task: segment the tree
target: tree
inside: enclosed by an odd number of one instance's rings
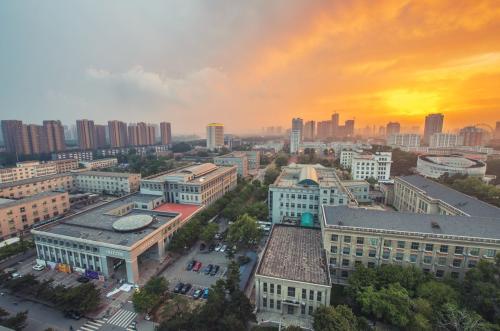
[[[139,292],[134,292],[132,299],[133,304],[135,310],[141,313],[147,313],[153,309],[160,301],[168,287],[168,281],[163,277],[152,277]]]
[[[449,303],[453,304],[457,303],[459,299],[459,295],[456,290],[449,285],[435,280],[434,280],[421,284],[417,290],[417,296],[420,298],[426,299],[430,304],[433,310],[436,312],[444,305]]]
[[[357,321],[356,317],[348,306],[344,305],[339,305],[335,307],[329,306],[322,306],[316,309],[313,316],[314,319],[313,324],[314,330],[321,331],[353,331],[357,330]]]
[[[486,326],[483,319],[477,313],[465,310],[459,308],[453,304],[445,304],[441,312],[439,313],[437,325],[439,329],[445,330],[456,331],[469,331],[492,330]]]
[[[288,159],[289,159],[287,155],[285,154],[279,154],[276,158],[274,162],[278,168],[282,168],[280,167],[285,166],[288,164]]]
[[[180,142],[172,145],[172,152],[177,153],[181,153],[190,151],[192,148],[190,144],[185,142]]]
[[[256,219],[252,217],[247,214],[242,214],[234,223],[229,226],[228,232],[227,239],[231,246],[236,246],[238,250],[242,248],[246,248],[256,244],[261,239],[262,233],[258,223]]]
[[[290,325],[282,329],[284,331],[302,331],[303,329],[301,327],[293,325]]]
[[[275,167],[270,166],[267,169],[264,176],[264,183],[265,185],[269,185],[273,183],[279,175],[280,173],[280,171]]]
[[[96,288],[93,283],[88,283],[66,289],[58,299],[59,305],[62,310],[70,310],[77,311],[83,313],[96,309],[100,303],[100,290]]]
[[[200,235],[200,239],[207,243],[208,243],[212,242],[219,229],[218,225],[214,223],[210,223],[206,225]]]
[[[412,169],[416,167],[417,161],[417,155],[409,152],[405,152],[399,149],[393,149],[392,152],[392,159],[393,163],[391,165],[391,176],[399,176],[408,175],[412,174]]]
[[[0,325],[9,328],[16,330],[16,331],[24,329],[27,325],[26,322],[28,314],[28,311],[20,312],[13,316],[9,316],[11,315],[6,311],[0,307]]]

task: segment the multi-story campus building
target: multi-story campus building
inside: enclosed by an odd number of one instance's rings
[[[234,165],[229,167],[223,166],[217,166],[211,163],[205,163],[197,165],[189,166],[146,178],[141,180],[141,193],[164,196],[166,202],[210,205],[221,197],[227,192],[235,188],[237,184],[237,169]]]
[[[68,160],[54,161],[43,162],[35,161],[18,162],[15,167],[0,169],[0,183],[4,183],[17,181],[32,178],[45,176],[68,172],[78,167],[78,163],[73,158]]]
[[[439,215],[456,215],[482,217],[489,217],[500,218],[500,208],[494,206],[482,201],[452,189],[444,185],[419,175],[412,175],[408,176],[396,177],[394,183],[394,208],[399,211],[405,212],[420,213]]]
[[[93,275],[92,277],[104,276],[105,278],[113,276],[117,279],[124,279],[131,283],[139,283],[141,269],[146,265],[156,265],[163,260],[167,246],[174,233],[203,207],[193,205],[185,205],[165,204],[161,205],[163,198],[155,195],[132,194],[128,196],[105,203],[80,213],[68,216],[57,222],[41,226],[31,231],[34,237],[37,253],[37,263],[51,266],[68,267],[76,271]],[[151,206],[156,207],[152,211]]]
[[[40,177],[30,178],[13,182],[5,183],[0,184],[0,198],[17,199],[33,195],[38,193],[57,190],[66,191],[70,191],[74,189],[74,179],[72,173],[61,173],[63,174],[58,174]]]
[[[419,134],[407,133],[396,133],[398,134],[393,134],[389,135],[387,139],[387,143],[389,146],[398,147],[416,147],[420,146],[420,136]]]
[[[84,166],[86,168],[90,170],[94,170],[106,168],[115,166],[118,164],[118,160],[115,158],[105,158],[101,159],[98,159],[86,161],[81,161],[80,164]]]
[[[70,204],[67,192],[43,192],[20,199],[15,200],[0,198],[0,241],[17,236],[21,233],[28,232],[31,227],[36,224],[64,214],[69,210]]]
[[[433,178],[438,178],[446,174],[450,176],[455,175],[465,175],[479,177],[483,178],[486,174],[486,163],[482,161],[462,156],[463,155],[434,155],[419,155],[417,161],[417,166],[416,171],[423,176]]]
[[[430,136],[430,138],[429,147],[434,148],[445,148],[454,147],[458,145],[458,136],[457,134],[447,133],[435,133]]]
[[[211,123],[207,125],[206,129],[206,133],[207,149],[210,150],[214,150],[220,148],[224,146],[224,128],[223,124],[217,123]]]
[[[323,247],[321,242],[322,238],[320,229],[304,228],[278,224],[274,225],[255,274],[255,281],[256,305],[258,319],[271,323],[285,325],[298,325],[310,330],[312,326],[312,315],[319,306],[330,305],[331,283]]]
[[[326,251],[333,283],[344,283],[357,264],[373,267],[388,264],[398,264],[404,266],[415,266],[440,278],[447,276],[458,279],[462,279],[466,271],[475,266],[481,258],[493,260],[500,248],[500,219],[491,217],[436,215],[374,210],[344,206],[325,206],[321,224],[324,244]]]
[[[120,195],[118,196],[129,194],[139,190],[141,175],[136,173],[102,172],[104,171],[87,171],[83,172],[74,173],[75,178],[74,181],[75,188],[79,190],[85,192],[101,193],[113,195]]]
[[[220,156],[214,157],[214,164],[221,166],[236,166],[238,175],[244,178],[248,177],[249,164],[247,155],[243,152],[236,151],[231,153]]]
[[[248,161],[248,169],[251,170],[255,170],[260,168],[260,151],[254,150],[250,151],[242,151],[247,155]]]
[[[281,173],[273,184],[269,186],[269,193],[268,202],[270,219],[274,223],[280,223],[290,221],[297,221],[303,217],[312,217],[316,223],[319,219],[320,209],[320,205],[325,204],[337,205],[354,204],[369,201],[369,184],[365,181],[341,181],[333,168],[327,168],[321,165],[292,164],[283,168]]]
[[[390,180],[390,174],[392,159],[392,152],[379,152],[373,153],[365,151],[342,150],[340,158],[340,164],[345,168],[350,169],[351,173],[353,179],[358,180],[373,178],[380,182],[386,182]]]

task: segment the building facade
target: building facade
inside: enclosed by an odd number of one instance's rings
[[[486,142],[486,132],[481,128],[473,126],[469,126],[461,129],[458,138],[458,144],[462,146],[483,146]]]
[[[480,259],[494,260],[496,255],[500,250],[500,219],[496,218],[438,215],[380,211],[344,206],[323,206],[324,212],[321,224],[324,244],[333,283],[345,284],[358,263],[370,268],[387,264],[395,264],[403,266],[414,266],[441,279],[448,276],[457,279],[462,279],[468,270],[476,266]]]
[[[84,161],[78,162],[86,168],[90,170],[93,170],[107,168],[115,166],[119,163],[118,162],[117,158],[105,158],[101,159],[97,159],[88,161]]]
[[[387,136],[390,137],[391,135],[395,135],[400,134],[400,123],[398,122],[390,122],[386,125],[386,129],[385,131]]]
[[[217,166],[211,163],[202,163],[204,164],[194,165],[177,169],[161,174],[142,179],[141,182],[141,194],[147,194],[164,196],[165,201],[169,203],[193,204],[202,205],[209,205],[216,201],[226,193],[234,189],[237,184],[237,169],[234,165],[229,167],[223,166]]]
[[[87,171],[75,173],[74,185],[80,191],[96,193],[102,193],[120,196],[139,191],[141,175],[133,173],[101,172],[103,171]]]
[[[372,178],[380,182],[385,182],[390,181],[390,175],[392,159],[392,152],[378,152],[374,153],[358,150],[342,150],[340,158],[340,164],[345,168],[350,169],[352,178],[355,180],[364,180]]]
[[[311,215],[316,224],[319,225],[320,208],[321,204],[341,205],[350,204],[357,204],[358,199],[366,201],[369,200],[369,184],[366,182],[356,182],[357,185],[347,186],[352,181],[341,181],[333,168],[328,168],[318,165],[292,164],[286,167],[282,167],[282,171],[274,183],[269,186],[268,199],[268,203],[270,219],[273,223],[294,222],[298,222],[306,214]]]
[[[171,123],[167,122],[161,122],[160,125],[161,145],[168,145],[172,144],[172,138],[171,127]]]
[[[321,243],[321,231],[317,229],[305,228],[275,224],[274,225],[255,274],[255,303],[258,320],[265,320],[283,326],[293,324],[308,329],[312,329],[313,313],[318,307],[330,305],[331,283],[325,257],[325,253]]]
[[[66,191],[70,191],[74,189],[74,183],[72,174],[68,173],[64,173],[62,174],[58,174],[40,177],[30,178],[7,183],[0,184],[0,198],[16,199],[25,197],[44,192],[57,190]]]
[[[220,156],[214,157],[214,164],[220,166],[236,166],[238,175],[244,178],[248,177],[249,164],[247,155],[243,152],[233,152],[228,154]]]
[[[304,135],[303,133],[304,140],[308,141],[312,141],[315,139],[316,135],[316,122],[314,121],[306,121],[304,125]]]
[[[76,125],[78,138],[78,142],[80,149],[87,150],[91,150],[96,148],[96,132],[94,122],[95,121],[84,119],[76,121]]]
[[[127,127],[126,123],[120,121],[114,120],[110,121],[108,121],[108,128],[110,144],[111,147],[126,147],[128,144],[128,140]]]
[[[207,149],[210,150],[214,150],[220,148],[224,146],[224,128],[223,124],[217,123],[212,123],[208,124],[206,129],[207,137],[206,139],[207,143]]]
[[[0,198],[0,241],[15,237],[21,234],[28,233],[31,228],[38,223],[50,220],[54,218],[65,214],[70,208],[68,193],[64,192],[42,192],[22,199],[14,200]]]
[[[402,134],[401,133],[397,134],[392,134],[388,136],[387,143],[389,146],[396,147],[419,147],[420,145],[420,135],[416,134],[406,133]]]
[[[430,114],[425,117],[424,135],[423,138],[424,143],[429,144],[430,138],[433,134],[442,132],[444,119],[444,115],[439,113],[435,113],[437,114]]]
[[[430,138],[429,147],[434,148],[445,148],[454,147],[458,145],[458,135],[450,133],[435,133],[430,136]]]

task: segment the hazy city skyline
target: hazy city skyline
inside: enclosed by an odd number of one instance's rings
[[[420,2],[374,3],[356,1],[320,3],[287,0],[250,2],[152,1],[146,7],[139,3],[82,1],[67,3],[17,1],[3,4],[0,13],[0,37],[3,55],[0,59],[0,107],[3,119],[16,119],[39,124],[45,119],[59,119],[67,126],[80,118],[92,119],[97,124],[106,124],[109,119],[130,122],[171,122],[177,134],[194,133],[203,136],[206,124],[215,121],[224,123],[227,132],[238,133],[259,132],[263,126],[278,125],[288,129],[291,117],[317,121],[328,120],[333,112],[340,112],[342,120],[355,119],[357,128],[397,121],[403,126],[423,125],[425,114],[440,112],[446,116],[444,131],[478,123],[493,125],[498,118],[500,99],[495,92],[500,76],[500,11],[495,1],[425,3]]]

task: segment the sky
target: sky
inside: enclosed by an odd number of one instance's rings
[[[259,132],[265,126],[280,125],[288,129],[292,117],[301,117],[307,120],[326,120],[335,112],[340,113],[341,121],[355,118],[357,127],[384,125],[391,120],[400,121],[403,126],[417,125],[423,128],[423,118],[427,113],[441,112],[445,114],[445,130],[478,123],[494,124],[500,117],[500,6],[498,1],[465,0],[437,1],[260,0],[244,1],[225,0],[71,1],[0,1],[0,119],[17,119],[36,124],[45,119],[61,119],[64,124],[73,124],[76,119],[87,118],[102,123],[115,119],[131,122],[172,122],[173,134],[203,133],[208,122],[225,123],[226,132],[239,133]]]

